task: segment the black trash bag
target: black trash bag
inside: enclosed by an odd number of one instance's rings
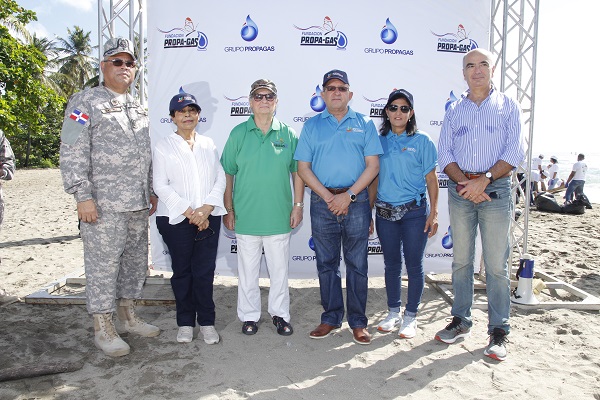
[[[585,208],[590,209],[592,209],[592,206],[589,200],[585,194],[578,194],[573,202],[573,203],[578,202],[579,202],[585,206]]]
[[[553,194],[545,192],[541,192],[535,199],[534,202],[538,211],[553,212],[558,213],[562,213],[563,211],[561,207],[557,202]]]

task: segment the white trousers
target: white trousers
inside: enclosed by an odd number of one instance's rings
[[[268,300],[268,311],[270,315],[282,317],[285,321],[290,322],[289,303],[290,303],[288,281],[289,259],[289,245],[291,233],[277,235],[261,236],[236,234],[237,244],[238,274],[239,279],[237,309],[240,321],[259,321],[261,314],[261,300],[259,284],[261,261],[263,247],[270,280],[270,286]]]

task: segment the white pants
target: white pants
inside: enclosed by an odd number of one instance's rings
[[[270,280],[270,286],[268,300],[268,311],[270,315],[282,317],[285,321],[290,322],[289,303],[290,303],[288,281],[289,257],[289,244],[291,233],[277,235],[261,236],[236,234],[237,244],[238,270],[239,281],[238,286],[238,297],[237,306],[238,316],[241,321],[259,321],[261,314],[261,300],[259,284],[261,261],[263,247]]]

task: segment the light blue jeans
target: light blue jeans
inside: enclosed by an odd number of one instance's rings
[[[472,326],[471,310],[474,292],[474,265],[475,243],[478,226],[481,234],[483,255],[485,265],[488,306],[488,333],[492,333],[494,328],[500,328],[509,334],[510,292],[510,283],[508,261],[510,246],[510,230],[513,203],[510,193],[510,178],[501,178],[488,185],[485,191],[493,197],[491,201],[476,204],[459,196],[454,182],[449,181],[448,198],[454,256],[452,266],[452,282],[454,293],[454,301],[451,314],[461,319],[465,325]]]

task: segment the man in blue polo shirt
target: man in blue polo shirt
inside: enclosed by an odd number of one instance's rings
[[[348,77],[344,71],[332,70],[324,75],[322,96],[328,109],[305,122],[294,157],[298,162],[298,174],[312,190],[310,208],[312,230],[320,287],[321,301],[324,311],[321,316],[321,323],[309,336],[315,339],[325,338],[334,330],[340,327],[344,316],[344,307],[340,271],[340,250],[343,245],[346,276],[348,323],[353,332],[354,341],[359,344],[370,344],[371,338],[367,328],[368,319],[365,314],[367,297],[368,277],[367,249],[371,212],[366,188],[379,173],[379,156],[383,153],[374,123],[367,117],[352,110],[347,106],[353,94],[350,90]]]

